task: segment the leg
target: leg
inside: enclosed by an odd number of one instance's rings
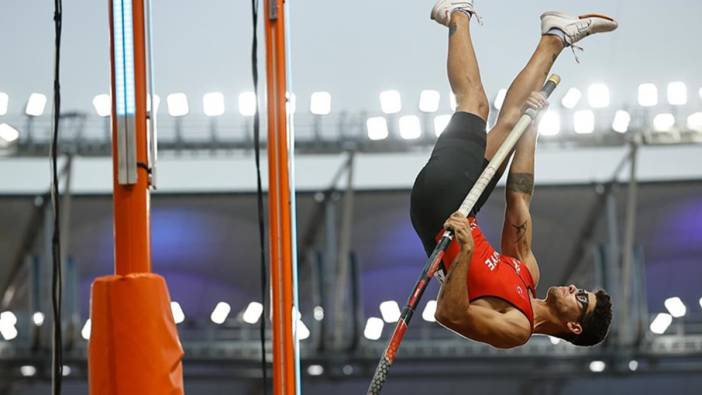
[[[448,73],[449,80],[457,102],[457,111],[475,114],[484,120],[488,120],[489,104],[482,83],[479,69],[470,33],[470,18],[464,12],[454,12],[451,16],[449,28]]]
[[[486,159],[490,160],[502,144],[521,116],[523,106],[530,93],[541,89],[556,59],[564,47],[563,41],[558,37],[551,35],[543,35],[536,50],[527,64],[512,83],[508,91],[502,108],[495,125],[488,134],[486,152]],[[504,170],[505,163],[496,177],[499,178]]]

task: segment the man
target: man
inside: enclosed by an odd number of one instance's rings
[[[613,31],[618,25],[613,19],[602,15],[575,17],[553,12],[541,15],[542,35],[536,51],[509,88],[501,111],[494,127],[489,133],[485,132],[489,106],[481,81],[470,33],[470,19],[476,15],[472,1],[439,0],[432,10],[432,19],[449,28],[448,75],[457,103],[456,113],[434,147],[430,160],[417,176],[411,195],[411,217],[413,225],[429,255],[440,236],[442,226],[453,231],[456,237],[447,250],[438,278],[446,277],[438,298],[436,316],[438,322],[461,335],[500,348],[510,348],[525,344],[533,333],[555,336],[577,345],[590,346],[604,340],[611,321],[611,305],[609,296],[603,290],[592,292],[579,289],[573,285],[549,288],[545,299],[537,299],[535,289],[540,277],[539,267],[531,249],[532,237],[532,223],[529,208],[533,190],[534,157],[537,134],[536,125],[532,124],[516,145],[508,176],[506,191],[507,205],[501,240],[502,253],[497,253],[483,235],[475,218],[476,213],[487,199],[506,166],[502,167],[467,219],[455,212],[484,168],[516,124],[525,105],[539,110],[547,105],[544,95],[534,92],[541,88],[553,64],[563,49],[592,34]]]

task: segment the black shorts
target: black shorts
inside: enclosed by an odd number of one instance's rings
[[[419,173],[412,188],[410,199],[410,215],[413,227],[419,236],[428,255],[432,252],[436,245],[435,237],[441,229],[447,218],[458,209],[489,162],[485,158],[487,136],[486,131],[486,122],[476,115],[458,111],[453,116],[447,127],[437,141],[428,162]],[[477,202],[471,214],[475,215],[486,201],[499,180],[495,177],[489,184]]]

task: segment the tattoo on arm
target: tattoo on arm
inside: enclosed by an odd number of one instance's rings
[[[449,27],[449,36],[451,36],[457,31],[457,27],[456,23],[451,23]]]
[[[525,220],[521,225],[517,224],[511,224],[511,226],[515,229],[516,235],[517,236],[515,242],[517,243],[519,242],[525,237],[527,229],[528,224]]]
[[[534,175],[530,173],[510,173],[508,177],[507,184],[507,189],[511,191],[523,193],[530,195],[533,194],[534,186]]]

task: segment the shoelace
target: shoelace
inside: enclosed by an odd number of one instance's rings
[[[573,44],[569,44],[570,47],[574,56],[576,63],[580,64],[581,63],[580,60],[576,51],[577,50],[581,53],[585,52],[583,51],[585,50],[581,47]]]

